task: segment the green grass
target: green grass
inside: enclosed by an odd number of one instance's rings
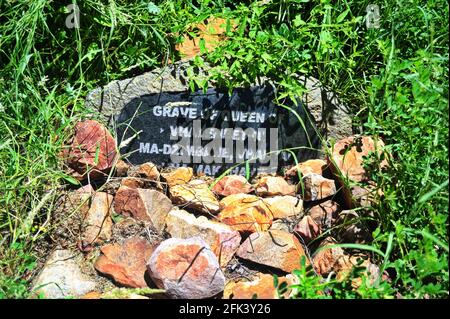
[[[219,48],[195,60],[192,67],[207,62],[213,65],[209,76],[220,84],[230,88],[251,83],[265,75],[274,80],[279,90],[279,99],[301,95],[304,89],[296,80],[303,75],[313,75],[336,92],[357,115],[354,120],[366,133],[382,136],[392,157],[389,170],[382,172],[376,169],[379,159],[371,158],[366,162],[373,178],[382,188],[386,198],[373,209],[378,226],[374,233],[373,250],[384,253],[371,256],[394,276],[393,282],[375,287],[364,286],[354,293],[345,283],[327,283],[336,298],[391,298],[399,293],[408,298],[448,297],[448,3],[442,0],[426,1],[411,0],[379,1],[381,16],[379,29],[366,29],[364,19],[366,7],[372,1],[297,1],[293,0],[233,3],[229,1],[126,1],[79,1],[81,29],[65,28],[66,2],[7,0],[0,3],[0,298],[23,298],[27,296],[28,275],[35,265],[32,253],[33,243],[45,233],[46,222],[52,211],[58,189],[68,183],[58,154],[75,120],[85,117],[83,98],[89,90],[112,80],[132,76],[162,65],[169,58],[174,62],[178,57],[173,48],[190,23],[203,20],[213,13],[239,22],[240,27],[228,33],[228,40]],[[302,292],[297,297],[312,298],[323,284],[306,272],[295,274],[302,278]],[[205,80],[192,77],[192,84],[203,88]]]

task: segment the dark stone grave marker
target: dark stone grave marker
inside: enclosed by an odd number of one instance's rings
[[[321,146],[318,136],[301,103],[297,107],[292,102],[284,104],[295,110],[304,123],[306,131],[293,112],[274,103],[274,91],[270,85],[235,89],[231,95],[212,88],[208,89],[206,93],[202,91],[166,92],[144,95],[133,99],[123,107],[116,120],[118,141],[129,141],[121,150],[121,154],[128,154],[128,160],[135,165],[150,161],[163,167],[192,166],[197,173],[202,172],[208,175],[216,176],[233,166],[233,173],[245,174],[245,165],[235,165],[249,160],[252,175],[258,172],[274,172],[280,168],[290,164],[295,164],[294,158],[290,152],[276,152],[277,150],[293,148],[301,146],[306,148],[293,150],[299,161],[317,157]]]
[[[285,108],[274,103],[274,91],[270,84],[237,89],[230,95],[215,88],[212,82],[206,93],[201,91],[190,92],[186,72],[189,62],[180,62],[150,71],[131,78],[111,82],[90,92],[86,98],[86,105],[92,109],[95,117],[99,117],[107,123],[111,129],[116,131],[121,153],[132,164],[138,164],[150,161],[163,167],[178,166],[192,166],[196,172],[203,172],[208,175],[217,176],[226,169],[252,158],[258,159],[249,163],[253,174],[258,170],[262,172],[270,172],[295,163],[294,158],[289,152],[281,152],[277,154],[274,150],[303,147],[294,151],[299,162],[312,158],[317,158],[323,155],[317,131],[325,138],[339,139],[352,134],[351,116],[333,93],[323,88],[319,81],[313,78],[305,78],[301,80],[306,89],[305,94],[299,99],[297,107],[292,101],[283,101],[283,105],[287,106],[295,110],[305,126],[305,129],[294,113]],[[236,167],[233,173],[244,174],[246,168],[244,164]]]

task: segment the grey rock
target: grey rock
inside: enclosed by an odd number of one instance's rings
[[[69,297],[78,297],[94,290],[96,286],[95,282],[81,272],[81,270],[77,262],[77,256],[69,250],[55,250],[49,257],[40,273],[34,281],[32,291],[34,295],[42,294],[45,298],[52,299],[61,299]]]
[[[304,85],[307,90],[302,99],[315,121],[316,125],[325,139],[331,139],[339,140],[352,134],[352,116],[350,111],[347,106],[343,105],[336,94],[321,84],[320,81],[312,77],[301,77],[300,82]]]

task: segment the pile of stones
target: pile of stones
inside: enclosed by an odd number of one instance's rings
[[[370,241],[371,226],[360,222],[362,214],[370,214],[369,207],[383,195],[363,167],[363,158],[373,152],[381,154],[383,144],[381,140],[366,136],[351,136],[335,143],[332,154],[323,159],[313,159],[285,169],[282,175],[260,175],[249,181],[240,175],[228,175],[216,179],[206,176],[195,176],[191,167],[162,169],[149,162],[134,167],[121,159],[114,139],[103,125],[93,120],[87,120],[76,124],[73,138],[62,153],[70,174],[79,180],[83,186],[68,190],[61,197],[55,215],[55,228],[46,239],[52,249],[33,281],[33,295],[48,298],[227,298],[286,298],[295,293],[294,289],[286,289],[281,293],[274,285],[273,275],[277,274],[279,283],[296,284],[296,278],[290,272],[301,267],[301,259],[319,276],[326,277],[333,273],[339,278],[344,278],[355,265],[363,266],[374,281],[379,275],[379,268],[371,262],[367,254],[352,255],[332,243],[353,242],[362,243]],[[361,281],[355,279],[353,283],[357,288]],[[382,161],[381,167],[387,166],[387,161]],[[65,221],[65,228],[57,221]]]

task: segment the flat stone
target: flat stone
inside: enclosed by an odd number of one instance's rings
[[[303,176],[304,192],[304,201],[315,201],[327,198],[332,196],[336,194],[337,190],[336,189],[335,181],[330,179],[325,178],[317,174],[311,173]]]
[[[233,194],[246,193],[253,191],[252,185],[250,185],[245,177],[238,175],[229,175],[222,178],[213,186],[212,190],[216,193],[222,196],[228,196]]]
[[[303,176],[312,173],[322,175],[327,166],[327,162],[321,159],[312,159],[298,164],[286,171],[285,176],[288,177],[298,177],[298,173],[300,172],[301,176]]]
[[[146,270],[146,263],[155,249],[155,245],[151,245],[147,240],[139,237],[127,238],[122,244],[112,244],[106,245],[101,248],[102,255],[97,259],[94,265],[95,269],[101,273],[110,277],[112,277],[115,282],[122,286],[133,288],[141,288],[148,287],[144,277]]]
[[[190,66],[189,62],[184,61],[170,64],[161,68],[158,68],[134,77],[126,79],[113,81],[106,85],[95,89],[87,94],[85,106],[98,110],[100,114],[106,120],[113,120],[123,109],[130,101],[145,95],[158,94],[162,92],[184,92],[189,90],[188,79],[185,74],[185,70]],[[352,134],[352,116],[348,108],[340,103],[336,93],[329,90],[321,84],[319,80],[311,77],[302,77],[298,80],[306,87],[305,95],[300,97],[311,114],[313,119],[324,138],[331,138],[338,140],[346,137]],[[200,70],[203,75],[209,66],[206,65],[204,70]]]
[[[233,230],[230,226],[220,223],[208,220],[204,215],[197,218],[193,215],[183,210],[172,210],[168,215],[166,219],[166,231],[173,237],[187,239],[193,237],[200,237],[208,244],[213,252],[217,257],[221,266],[226,266],[233,256],[240,245],[241,237],[238,231]]]
[[[162,173],[161,175],[164,179],[169,187],[171,187],[177,185],[187,184],[193,177],[193,169],[190,167],[180,167],[168,172]]]
[[[284,195],[286,196],[278,196],[266,198],[263,200],[268,207],[273,216],[274,219],[278,219],[285,218],[297,215],[303,212],[303,202],[300,198],[292,196]]]
[[[82,230],[82,245],[83,249],[87,248],[95,243],[101,243],[110,239],[112,234],[112,227],[113,223],[111,217],[113,198],[113,196],[104,192],[96,192],[92,198],[90,208],[83,219]]]
[[[341,281],[346,280],[351,273],[352,269],[357,268],[361,269],[360,276],[355,276],[357,277],[351,279],[351,284],[353,289],[358,289],[362,284],[362,276],[366,276],[369,284],[373,285],[380,275],[380,268],[376,265],[370,262],[370,260],[366,258],[361,258],[358,256],[345,256],[344,262],[341,263],[341,267],[337,270],[336,280]],[[386,277],[382,278],[382,280],[386,280]]]
[[[192,180],[187,184],[175,185],[169,188],[169,192],[172,200],[174,204],[182,205],[184,209],[185,208],[190,208],[197,211],[204,213],[209,213],[214,214],[219,211],[219,202],[213,193],[209,188],[208,184],[202,180]]]
[[[163,231],[165,224],[165,219],[167,215],[172,208],[172,203],[169,198],[162,193],[155,190],[149,189],[132,188],[124,186],[121,186],[117,192],[114,201],[114,208],[116,213],[126,216],[130,216],[136,219],[149,223],[159,232]]]
[[[380,155],[384,147],[384,143],[380,138],[376,139],[369,136],[351,136],[342,139],[335,143],[332,152],[332,157],[327,158],[328,162],[331,166],[338,178],[340,177],[340,173],[351,182],[359,182],[368,181],[369,177],[363,166],[364,157],[368,156],[370,152],[374,152],[377,151]],[[382,160],[381,167],[387,166],[387,160]]]
[[[233,203],[235,201],[252,202],[261,200],[260,198],[254,195],[248,194],[240,193],[238,194],[233,194],[225,197],[220,200],[219,205],[221,210]]]
[[[71,174],[79,180],[83,180],[89,177],[92,180],[102,178],[106,176],[114,165],[117,160],[118,154],[116,150],[116,144],[115,140],[106,128],[99,122],[92,120],[87,120],[76,124],[74,129],[75,133],[70,146],[62,152],[67,164],[72,171]]]
[[[223,291],[225,283],[225,279],[216,256],[210,249],[207,243],[203,239],[196,237],[188,239],[171,238],[162,242],[152,254],[147,264],[148,272],[154,282],[160,289],[164,289],[169,297],[179,299],[200,299],[213,297]]]
[[[273,275],[268,274],[258,273],[255,279],[248,281],[242,280],[236,281],[232,281],[228,282],[225,288],[223,295],[223,299],[279,299],[277,289],[274,285],[274,280]],[[293,284],[292,276],[288,277],[278,277],[279,285],[285,283],[289,285]],[[282,295],[285,297],[289,296],[288,295],[288,291]]]
[[[232,228],[246,235],[247,234],[267,230],[272,225],[273,217],[268,207],[261,198],[253,195],[243,196],[231,195],[221,200],[221,206],[224,207],[218,215],[218,219]]]
[[[302,246],[296,237],[292,234],[279,230],[271,230],[252,234],[242,243],[236,254],[241,258],[272,267],[277,268],[286,272],[291,272],[296,269],[300,269],[300,260],[302,256],[306,256]]]
[[[32,287],[33,296],[42,295],[48,299],[61,299],[69,297],[78,297],[93,291],[96,287],[95,282],[81,272],[80,268],[77,262],[77,256],[69,250],[55,250],[48,258],[43,268],[34,281]]]
[[[307,130],[306,134],[293,113],[272,103],[273,94],[266,94],[272,83],[264,77],[259,81],[267,85],[261,89],[257,87],[245,88],[237,88],[238,92],[228,96],[216,89],[214,83],[207,83],[208,92],[197,91],[194,95],[190,91],[187,70],[193,62],[183,61],[172,63],[131,78],[111,82],[90,92],[87,97],[85,105],[94,111],[113,128],[117,127],[119,140],[131,141],[123,149],[122,153],[130,153],[130,163],[139,164],[150,160],[158,164],[169,163],[169,150],[163,156],[160,150],[165,146],[171,146],[169,137],[171,133],[170,126],[192,127],[190,119],[200,118],[199,114],[202,110],[206,114],[203,118],[206,127],[225,128],[215,122],[218,117],[213,117],[209,111],[229,112],[229,110],[241,112],[240,104],[245,104],[245,108],[250,107],[264,115],[264,127],[279,127],[284,131],[288,130],[290,134],[279,134],[279,149],[303,145],[309,145],[307,135],[313,147],[320,148],[320,140],[315,132],[318,131],[326,139],[331,138],[338,140],[352,134],[352,116],[348,108],[340,103],[338,97],[314,78],[299,77],[298,82],[306,87],[305,94],[299,98],[298,107],[293,106],[301,118],[305,119]],[[179,113],[186,108],[190,108],[197,112],[196,116],[189,117],[174,116],[170,118],[163,113],[151,112],[155,106],[162,108],[170,108],[169,115],[174,111]],[[303,149],[297,153],[299,161],[317,157],[319,152]],[[198,169],[209,175],[217,175],[216,166],[200,164]],[[204,78],[210,67],[206,62],[204,66],[198,70],[199,76]],[[249,127],[258,128],[261,124],[241,126],[244,130]],[[294,157],[290,157],[289,164],[279,161],[280,166],[292,164]],[[250,91],[247,97],[240,99],[242,91]],[[224,126],[235,128],[237,123],[233,121],[232,126]],[[130,123],[132,128],[124,133]],[[309,124],[308,118],[312,119],[313,125]],[[236,98],[240,100],[234,105]],[[279,121],[272,121],[273,117]],[[136,136],[136,132],[143,131]]]
[[[258,181],[256,187],[256,194],[260,196],[266,196],[289,195],[295,195],[295,185],[289,185],[282,177],[276,176],[262,176]]]

